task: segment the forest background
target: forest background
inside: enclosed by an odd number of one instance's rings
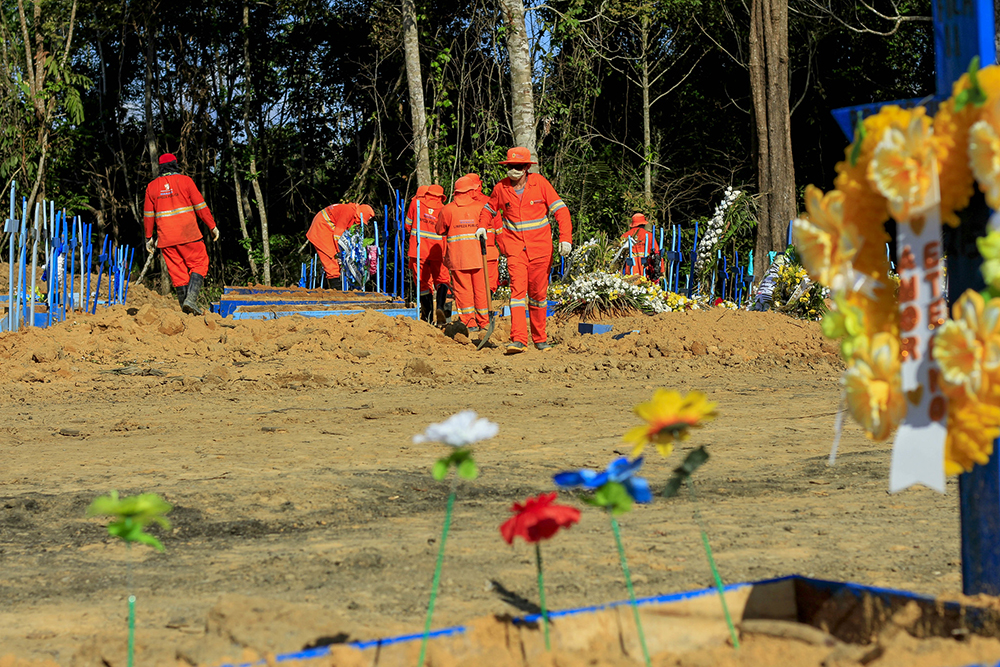
[[[806,183],[828,188],[848,142],[829,113],[835,107],[933,95],[934,50],[929,0],[526,0],[268,0],[144,0],[0,0],[0,68],[7,85],[0,89],[0,180],[33,200],[47,198],[95,223],[97,233],[142,252],[143,189],[156,173],[158,155],[171,151],[200,188],[223,232],[222,242],[211,245],[210,283],[294,284],[311,248],[301,249],[315,212],[334,202],[359,201],[392,211],[396,189],[407,199],[428,178],[450,190],[455,178],[475,170],[489,186],[505,174],[497,160],[528,131],[544,172],[571,210],[577,244],[598,232],[620,235],[633,212],[643,211],[655,225],[683,225],[706,220],[728,184],[754,195],[774,231],[785,227]],[[518,114],[517,66],[530,81],[528,117]],[[790,137],[790,148],[766,150],[769,132]],[[413,121],[426,133],[426,163]],[[764,231],[764,245],[778,245],[777,232]],[[782,188],[789,193],[783,203],[767,202]],[[526,19],[517,35],[519,9]]]

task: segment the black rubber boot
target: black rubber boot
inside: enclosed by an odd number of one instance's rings
[[[433,309],[433,305],[434,296],[431,294],[420,294],[420,319],[423,321],[430,321],[430,317]]]
[[[186,313],[198,315],[202,315],[202,312],[198,306],[198,298],[200,290],[203,284],[203,276],[196,273],[191,273],[186,295],[185,299],[182,305],[182,310]]]
[[[438,325],[443,326],[446,324],[448,316],[446,309],[448,286],[444,284],[436,285],[436,303],[435,318]]]
[[[179,303],[182,307],[185,301],[188,287],[187,285],[175,288],[175,292],[178,299]]]

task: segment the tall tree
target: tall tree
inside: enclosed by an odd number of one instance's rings
[[[260,175],[257,168],[257,147],[251,127],[251,105],[255,103],[256,91],[252,85],[253,79],[251,75],[249,6],[248,0],[244,0],[242,18],[244,69],[244,129],[247,139],[247,144],[250,155],[249,170],[249,179],[255,195],[258,213],[260,220],[263,261],[262,273],[264,285],[271,285],[271,248],[269,234],[269,228],[266,204],[260,181]],[[261,114],[257,113],[256,117],[260,118]]]
[[[512,134],[516,145],[527,147],[533,158],[537,161],[534,101],[531,50],[525,23],[525,10],[522,0],[501,0],[501,7],[506,25],[506,42],[510,68]]]
[[[759,191],[759,214],[754,255],[757,277],[761,277],[768,266],[768,252],[784,250],[787,227],[796,214],[795,186],[791,134],[789,99],[788,0],[752,0],[749,48],[749,69],[755,131],[754,151],[756,159]]]
[[[416,163],[418,185],[428,185],[432,183],[430,169],[426,116],[424,100],[419,49],[419,38],[416,11],[413,0],[403,0],[402,5],[403,27],[403,42],[406,72],[409,92],[412,129],[413,147]]]

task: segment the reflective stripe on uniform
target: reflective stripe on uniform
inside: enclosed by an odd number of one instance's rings
[[[510,308],[526,308],[527,304],[525,299],[512,299],[510,302]]]
[[[561,199],[558,199],[550,205],[548,210],[549,214],[553,214],[556,210],[567,207]]]
[[[450,235],[447,237],[448,243],[454,243],[462,241],[468,241],[477,239],[475,233],[468,234]]]
[[[207,203],[203,202],[199,203],[194,206],[194,210],[199,210],[203,209],[207,207]]]
[[[183,214],[184,213],[193,212],[194,208],[190,206],[182,207],[166,211],[157,211],[155,214],[155,218],[160,218]]]
[[[442,240],[446,237],[434,233],[428,232],[418,228],[416,234],[419,238],[423,238],[435,240]]]
[[[540,308],[543,307],[547,307],[547,301],[542,301],[536,300],[528,296],[528,304],[532,307]]]
[[[544,228],[550,225],[547,217],[540,219],[516,222],[509,220],[505,215],[503,219],[505,228],[518,232],[530,231]]]

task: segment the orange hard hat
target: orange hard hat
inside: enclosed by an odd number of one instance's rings
[[[632,220],[631,227],[636,227],[646,225],[647,221],[645,217],[642,213],[637,213],[632,216]]]
[[[429,186],[418,186],[415,197],[422,197],[427,194],[427,193]]]
[[[362,204],[357,206],[358,213],[362,215],[362,220],[366,222],[370,220],[374,217],[375,213],[372,207],[368,205]]]
[[[467,176],[463,176],[456,180],[454,187],[455,193],[465,193],[477,189],[477,185],[473,180],[473,179]]]
[[[427,187],[426,195],[434,197],[443,198],[444,196],[444,188],[440,185],[435,184]]]
[[[531,159],[530,151],[524,147],[515,147],[508,150],[506,160],[499,162],[499,164],[538,164]]]
[[[481,189],[482,185],[481,178],[477,173],[472,172],[465,175],[464,178],[467,178],[471,180],[474,186],[473,190],[474,189]]]

